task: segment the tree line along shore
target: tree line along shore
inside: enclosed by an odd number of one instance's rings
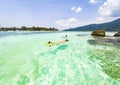
[[[52,28],[42,27],[29,27],[23,26],[19,28],[17,27],[2,27],[1,26],[0,31],[60,31],[56,28]]]

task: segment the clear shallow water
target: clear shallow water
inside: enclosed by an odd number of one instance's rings
[[[7,33],[1,32],[0,41],[0,85],[120,85],[120,75],[118,71],[120,70],[120,54],[119,43],[107,42],[99,42],[98,40],[102,41],[106,41],[104,39],[100,40],[93,37],[92,38],[89,34],[92,32],[71,32],[49,33],[42,33],[36,32],[38,33],[32,32],[34,33],[24,32],[25,33],[20,32],[16,33],[17,32],[11,32]],[[44,45],[50,40],[51,41],[57,41],[64,40],[64,35],[68,35],[69,42],[59,45],[55,45],[51,47],[48,47]]]

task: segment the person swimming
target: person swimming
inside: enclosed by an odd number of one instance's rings
[[[61,41],[55,42],[53,42],[57,45],[62,44],[69,41],[70,40],[66,39]]]
[[[67,35],[63,36],[63,38],[65,39],[69,36]]]
[[[48,41],[48,43],[46,45],[50,47],[54,45],[57,45],[62,44],[69,41],[70,40],[66,39],[65,40],[54,42]]]
[[[65,37],[68,37],[68,35],[65,35]]]
[[[54,43],[50,41],[47,41],[49,42],[45,45],[48,45],[50,47],[54,45]]]

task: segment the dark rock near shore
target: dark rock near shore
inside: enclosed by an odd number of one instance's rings
[[[116,37],[120,37],[120,32],[117,33],[113,35]]]
[[[96,45],[109,46],[109,45],[116,46],[120,48],[120,37],[93,37],[93,39],[87,40],[90,45]]]
[[[93,31],[91,35],[94,36],[100,36],[104,37],[105,35],[105,30],[97,30]]]

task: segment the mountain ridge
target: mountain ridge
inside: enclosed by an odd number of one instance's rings
[[[91,31],[101,29],[103,29],[107,31],[120,31],[120,18],[117,19],[113,21],[99,24],[91,24],[83,26],[72,28],[66,29],[63,31]]]

